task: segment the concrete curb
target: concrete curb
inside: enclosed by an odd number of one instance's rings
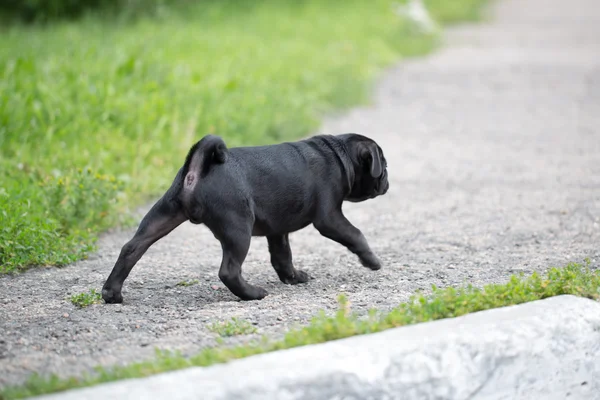
[[[572,296],[560,296],[521,305],[480,312],[456,318],[425,323],[321,344],[264,354],[205,368],[194,368],[137,379],[122,381],[40,397],[38,399],[85,400],[128,399],[167,399],[171,400],[198,399],[307,399],[522,399],[600,399],[600,303]]]

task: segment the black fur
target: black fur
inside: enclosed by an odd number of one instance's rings
[[[263,289],[249,284],[243,279],[241,267],[247,254],[252,236],[263,236],[267,238],[271,264],[282,282],[292,284],[308,282],[310,276],[293,266],[288,234],[312,224],[324,236],[343,245],[358,256],[363,265],[373,270],[381,269],[380,261],[371,250],[363,234],[346,219],[342,212],[342,201],[359,202],[385,194],[388,190],[387,163],[382,150],[375,141],[358,134],[349,133],[340,135],[321,135],[298,141],[266,146],[228,148],[220,137],[212,135],[205,136],[191,148],[182,167],[168,190],[143,218],[133,238],[124,245],[111,273],[102,289],[103,299],[108,303],[122,303],[121,288],[132,268],[152,244],[169,233],[187,219],[196,224],[205,224],[222,244],[223,256],[218,276],[233,294],[244,300],[263,299],[268,293]]]

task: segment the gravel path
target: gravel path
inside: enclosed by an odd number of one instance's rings
[[[111,269],[121,247],[132,235],[132,231],[114,233],[103,237],[99,253],[68,268],[32,270],[18,277],[0,277],[0,386],[23,381],[31,372],[54,372],[67,377],[99,364],[110,365],[153,357],[154,347],[180,349],[185,355],[214,344],[216,335],[207,330],[207,323],[236,316],[252,321],[260,333],[276,336],[298,323],[306,323],[319,309],[334,310],[338,293],[347,293],[355,310],[387,309],[404,300],[417,289],[471,283],[503,282],[516,271],[531,272],[589,257],[596,268],[600,263],[600,7],[597,0],[504,0],[493,7],[493,20],[484,25],[454,27],[447,35],[447,45],[430,57],[403,62],[385,76],[377,87],[373,104],[327,121],[319,132],[330,133],[357,131],[378,139],[389,161],[391,186],[387,195],[369,202],[345,205],[346,215],[363,231],[385,266],[377,272],[366,270],[346,249],[321,237],[312,227],[291,236],[295,264],[317,278],[304,285],[290,286],[280,283],[269,263],[266,240],[255,238],[243,269],[248,282],[265,287],[271,295],[259,302],[239,302],[216,277],[221,255],[219,244],[205,227],[185,223],[149,250],[126,280],[123,305],[99,305],[77,310],[65,297],[94,287],[99,290]],[[197,279],[200,283],[187,287],[175,286],[179,281]],[[249,336],[227,339],[228,343],[247,340]]]

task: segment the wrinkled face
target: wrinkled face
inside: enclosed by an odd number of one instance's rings
[[[376,142],[361,135],[355,134],[348,137],[347,145],[354,165],[355,176],[351,193],[344,199],[351,202],[359,202],[385,194],[389,188],[387,168],[387,163],[382,150]]]

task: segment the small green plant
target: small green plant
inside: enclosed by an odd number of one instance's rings
[[[321,312],[305,327],[289,331],[282,340],[272,341],[265,339],[233,347],[219,347],[208,348],[188,359],[177,352],[158,351],[156,359],[108,369],[98,367],[95,374],[84,373],[82,377],[63,379],[56,376],[44,378],[34,374],[23,386],[7,387],[0,391],[0,399],[21,398],[123,379],[143,377],[162,372],[197,366],[207,366],[267,352],[329,341],[356,335],[366,334],[422,322],[454,317],[493,308],[508,306],[555,296],[569,294],[600,301],[600,270],[590,270],[588,261],[586,266],[572,263],[563,268],[553,268],[543,275],[535,273],[528,277],[513,275],[507,283],[486,285],[482,289],[469,286],[457,289],[450,287],[443,289],[434,287],[430,295],[415,294],[406,302],[387,313],[380,313],[372,309],[367,316],[362,318],[351,312],[350,304],[345,295],[338,296],[339,309],[332,317]],[[213,324],[219,332],[236,332],[242,324],[234,318],[233,323]]]
[[[73,295],[70,298],[71,303],[78,307],[83,308],[91,305],[96,303],[100,303],[102,300],[101,294],[96,291],[96,289],[90,289],[89,293],[85,293],[85,292]]]
[[[213,323],[207,327],[208,329],[218,334],[222,337],[228,337],[237,335],[241,335],[255,333],[257,329],[250,322],[233,317],[230,321],[219,322]]]
[[[176,286],[181,286],[185,287],[194,285],[199,283],[200,282],[196,279],[188,281],[186,281],[184,280],[177,283]]]

